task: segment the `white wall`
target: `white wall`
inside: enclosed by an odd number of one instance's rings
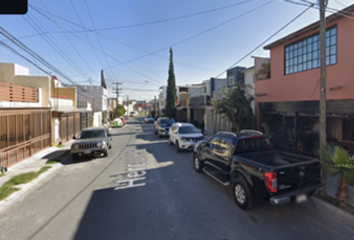
[[[102,112],[94,112],[93,117],[93,127],[98,127],[102,126]]]
[[[73,100],[69,99],[55,98],[51,98],[50,101],[52,105],[52,109],[55,110],[74,110],[73,104]]]
[[[95,112],[103,111],[107,111],[107,103],[108,91],[102,87],[101,86],[81,85],[79,86],[71,85],[68,87],[75,87],[77,90],[77,101],[80,102],[86,101],[90,102]]]
[[[245,81],[245,85],[248,85],[252,88],[247,88],[248,92],[248,94],[252,95],[254,98],[255,94],[255,91],[254,86],[255,88],[254,81],[254,68],[252,68],[245,71],[244,70]],[[252,109],[254,114],[255,114],[255,104],[254,100],[251,104]]]

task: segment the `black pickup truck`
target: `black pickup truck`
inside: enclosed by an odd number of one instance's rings
[[[260,132],[253,130],[244,130],[239,133],[221,132],[204,142],[198,142],[194,150],[193,155],[194,168],[199,173],[204,172],[225,186],[232,184],[233,195],[238,206],[243,209],[247,209],[251,207],[254,198],[270,201],[271,204],[276,205],[293,201],[302,202],[314,194],[321,186],[321,175],[320,162],[315,158],[300,154],[296,154],[272,149],[269,139]]]

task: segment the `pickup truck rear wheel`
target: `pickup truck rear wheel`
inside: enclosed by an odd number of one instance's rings
[[[251,208],[252,202],[252,196],[249,188],[247,183],[244,178],[237,178],[234,183],[233,186],[233,194],[236,202],[239,207],[245,210]]]

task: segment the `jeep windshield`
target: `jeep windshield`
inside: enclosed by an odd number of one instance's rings
[[[83,139],[98,138],[104,138],[105,136],[105,132],[102,128],[102,130],[90,130],[82,131],[80,135],[79,139]]]

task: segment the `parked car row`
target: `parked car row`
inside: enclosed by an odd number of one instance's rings
[[[201,132],[201,130],[196,128],[193,124],[189,123],[183,123],[177,122],[173,119],[165,117],[159,117],[154,124],[154,132],[159,138],[163,136],[169,136],[169,145],[175,145],[177,152],[184,150],[193,150],[197,142],[204,139],[204,135]]]
[[[124,117],[119,117],[117,118],[116,118],[113,120],[112,127],[121,127],[125,125],[126,123],[126,121]]]
[[[254,199],[266,200],[275,205],[291,202],[304,202],[322,188],[320,163],[318,159],[312,156],[302,154],[286,152],[281,150],[273,149],[268,137],[259,131],[253,130],[243,130],[238,133],[227,132],[223,131],[218,133],[207,140],[201,132],[193,124],[176,122],[172,119],[160,117],[154,124],[154,132],[158,137],[169,136],[169,145],[175,145],[177,152],[184,150],[193,150],[193,164],[195,171],[199,173],[205,173],[217,181],[225,186],[231,185],[235,201],[238,206],[243,209],[249,209],[252,205]]]

